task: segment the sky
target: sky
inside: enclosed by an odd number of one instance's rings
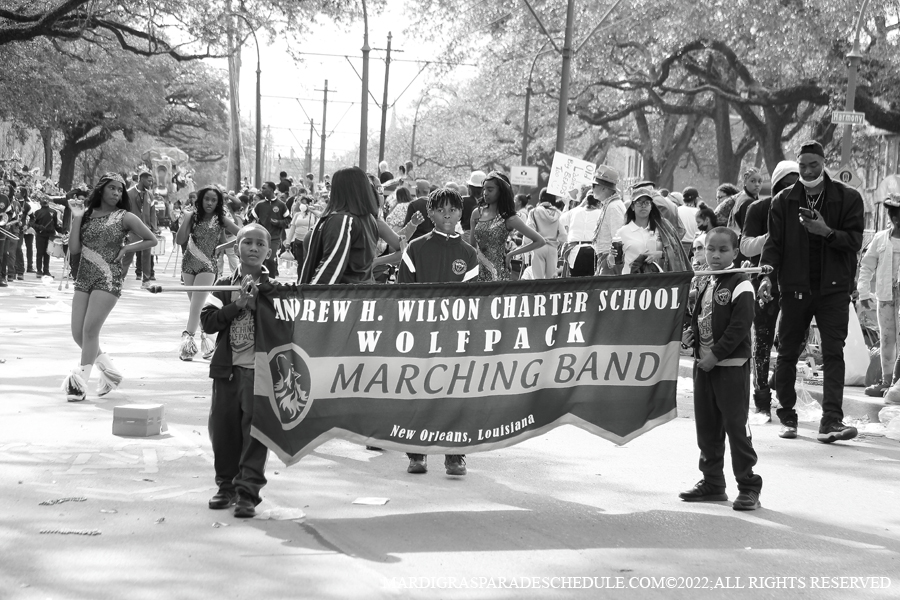
[[[301,52],[348,55],[354,66],[344,57],[304,55],[302,63],[295,62],[278,40],[270,44],[267,33],[260,35],[262,110],[263,131],[270,127],[276,151],[287,157],[292,149],[302,160],[310,134],[309,119],[314,121],[313,155],[318,158],[321,129],[323,88],[327,78],[328,88],[326,159],[355,150],[359,141],[360,107],[362,84],[357,72],[362,73],[363,24],[361,19],[345,28],[333,25],[326,19],[321,19],[308,39],[292,44]],[[427,46],[417,39],[403,8],[404,2],[389,2],[384,12],[369,17],[369,44],[372,49],[369,64],[370,91],[379,105],[369,96],[368,129],[372,138],[378,139],[381,119],[380,105],[383,97],[385,66],[384,58],[388,32],[393,35],[388,101],[389,105],[396,103],[398,114],[410,113],[430,80],[431,67],[417,76],[424,63],[411,62],[416,60],[440,59],[440,48]],[[241,113],[246,122],[255,123],[256,51],[251,37],[243,48],[240,82]],[[373,170],[378,160],[377,153],[368,157],[368,168]],[[388,127],[392,117],[388,111]],[[457,69],[462,74],[466,67]]]

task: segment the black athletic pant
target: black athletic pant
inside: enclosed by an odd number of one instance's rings
[[[264,473],[268,452],[266,446],[250,435],[254,398],[254,369],[234,366],[230,379],[220,378],[213,379],[212,400],[208,428],[214,454],[215,481],[220,491],[225,492],[237,491],[239,495],[249,498],[257,505],[261,500],[259,493],[267,481]]]
[[[754,403],[757,410],[770,412],[771,408],[772,391],[769,385],[770,357],[775,338],[777,318],[780,310],[778,294],[775,294],[770,302],[762,304],[756,303],[753,325],[754,334],[753,343],[753,356],[754,366],[753,371]]]
[[[49,269],[50,257],[48,253],[50,238],[42,235],[35,235],[36,256],[36,274],[50,275]]]
[[[752,472],[757,462],[757,455],[752,445],[752,439],[748,425],[750,374],[750,360],[740,366],[717,366],[708,372],[699,369],[696,362],[693,369],[695,422],[700,456],[699,466],[705,481],[716,486],[725,487],[724,467],[725,439],[727,434],[732,461],[732,466],[739,491],[761,491],[762,478]]]

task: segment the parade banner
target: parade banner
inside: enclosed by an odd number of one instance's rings
[[[682,324],[691,272],[530,281],[407,285],[278,286],[258,298],[256,321],[255,402],[251,433],[290,465],[334,437],[393,450],[430,454],[466,454],[511,446],[565,424],[575,425],[620,445],[677,416],[675,401]]]

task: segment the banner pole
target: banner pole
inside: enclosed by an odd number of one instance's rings
[[[166,287],[158,285],[153,285],[146,288],[150,293],[186,292],[204,292],[227,291],[241,291],[241,286],[234,285],[226,286],[179,286]]]
[[[763,274],[768,274],[772,273],[773,269],[767,265],[762,267],[753,267],[737,268],[713,271],[695,271],[694,274],[698,276],[718,275],[734,273]]]

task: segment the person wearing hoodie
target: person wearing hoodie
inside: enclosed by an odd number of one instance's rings
[[[546,187],[540,191],[538,205],[530,212],[527,224],[547,241],[546,245],[534,250],[531,265],[533,279],[549,279],[558,277],[557,257],[559,244],[566,241],[566,232],[560,220],[561,212],[555,203],[557,198],[548,192]]]
[[[754,424],[771,422],[771,408],[772,392],[769,382],[770,356],[775,337],[777,317],[780,311],[777,282],[773,282],[772,294],[775,301],[756,305],[753,325],[754,329],[753,358],[753,392],[756,416],[750,421]],[[758,266],[763,249],[768,237],[768,220],[772,197],[766,197],[752,202],[747,208],[743,223],[743,229],[740,241],[740,251],[754,266]],[[794,185],[799,178],[799,168],[797,162],[785,160],[778,163],[772,174],[772,196],[776,195],[783,190]],[[754,287],[759,287],[759,279],[753,278]]]
[[[831,179],[825,171],[825,158],[823,146],[814,140],[802,144],[798,157],[800,183],[781,191],[773,198],[769,214],[769,234],[760,261],[760,267],[771,267],[772,274],[761,277],[758,294],[761,302],[771,302],[773,279],[777,278],[781,294],[781,319],[778,334],[780,340],[776,365],[775,387],[781,407],[777,411],[783,427],[778,435],[785,439],[797,438],[796,392],[795,388],[797,365],[807,328],[814,317],[821,336],[824,378],[822,407],[823,413],[817,437],[818,441],[828,443],[856,438],[857,428],[844,425],[842,405],[845,373],[844,346],[848,334],[850,294],[856,272],[857,256],[862,244],[865,215],[863,200],[857,191]]]

